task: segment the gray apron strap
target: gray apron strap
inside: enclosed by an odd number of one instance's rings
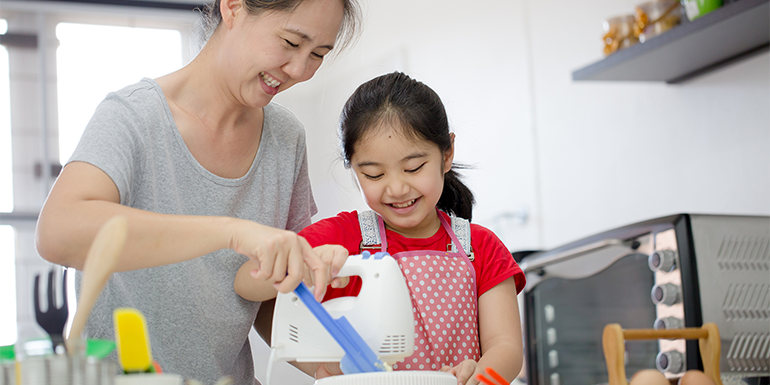
[[[455,234],[459,241],[462,247],[466,252],[468,256],[471,261],[474,259],[473,255],[473,251],[471,247],[471,239],[470,222],[466,219],[458,217],[451,215],[451,224],[452,230]],[[452,252],[458,252],[456,245],[452,244],[451,249]]]
[[[378,220],[378,214],[372,210],[366,211],[358,212],[358,218],[362,235],[362,241],[360,247],[362,251],[367,249],[372,250],[370,249],[380,250],[382,244]]]
[[[360,247],[362,251],[369,249],[379,250],[382,249],[382,244],[378,219],[378,215],[374,210],[363,211],[358,213],[358,218],[362,236],[362,241]],[[469,220],[451,215],[451,226],[461,245],[468,255],[469,259],[473,261],[473,253],[471,245],[471,237],[470,224]],[[458,252],[457,247],[451,243],[451,252]]]

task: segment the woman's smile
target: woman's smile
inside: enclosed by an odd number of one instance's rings
[[[264,81],[267,85],[274,88],[278,88],[281,85],[281,81],[278,80],[273,77],[268,73],[264,72],[261,72],[260,75]]]
[[[263,90],[270,95],[275,95],[278,93],[281,82],[273,77],[269,74],[265,72],[260,72],[260,76],[261,82],[260,82],[263,86]]]

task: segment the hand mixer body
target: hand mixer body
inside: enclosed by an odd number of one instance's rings
[[[365,254],[350,256],[338,274],[339,277],[360,276],[362,280],[362,287],[357,297],[343,297],[326,301],[322,305],[333,318],[337,319],[344,316],[376,355],[384,362],[391,364],[398,362],[411,355],[414,348],[414,320],[410,295],[401,271],[396,261],[386,253],[371,254],[364,252]],[[311,312],[294,293],[285,294],[279,293],[276,300],[271,338],[276,360],[307,362],[336,362],[341,360],[345,353]]]

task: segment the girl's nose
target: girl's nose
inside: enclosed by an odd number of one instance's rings
[[[405,181],[398,177],[394,177],[389,179],[386,189],[387,194],[392,197],[396,198],[404,196],[409,192],[409,186]]]

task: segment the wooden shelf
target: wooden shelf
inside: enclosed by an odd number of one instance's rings
[[[683,23],[660,35],[646,41],[616,52],[601,60],[573,72],[571,77],[576,81],[664,81],[671,84],[682,82],[754,55],[767,51],[770,46],[770,0],[738,0],[713,11],[691,22],[683,14]]]

